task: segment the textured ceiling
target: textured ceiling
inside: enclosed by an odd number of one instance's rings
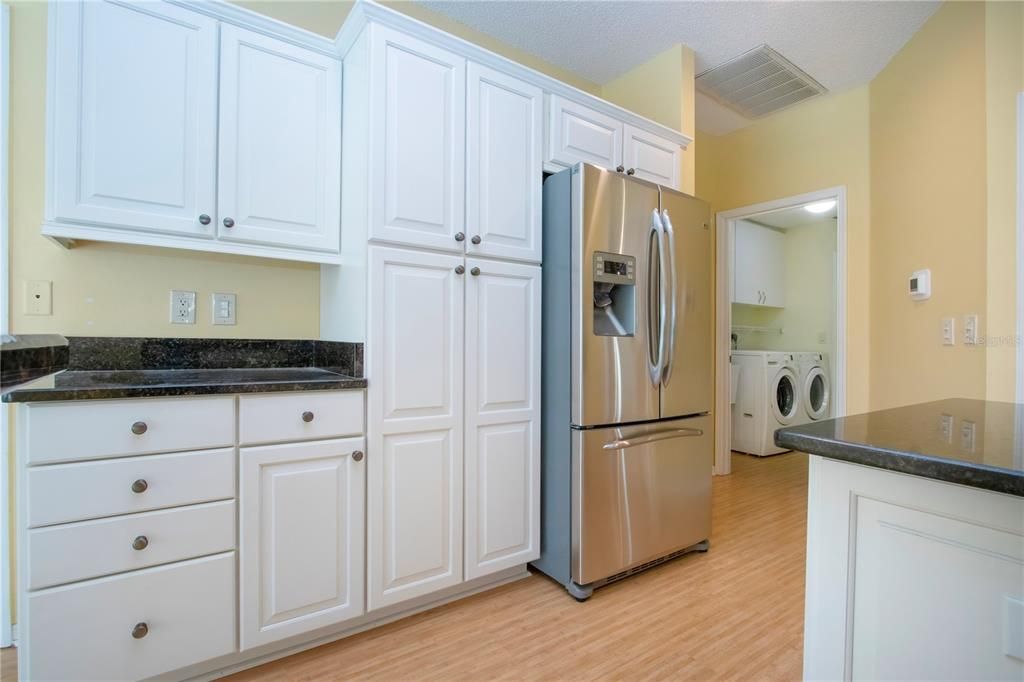
[[[939,1],[823,1],[771,0],[756,2],[573,0],[419,0],[429,8],[601,85],[680,42],[695,50],[697,74],[761,44],[768,44],[831,91],[839,91],[862,85],[874,77],[938,7]],[[717,135],[741,126],[748,121],[701,95],[697,106],[698,128]]]

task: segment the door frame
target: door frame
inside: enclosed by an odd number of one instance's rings
[[[0,334],[5,335],[9,332],[10,268],[8,209],[9,104],[10,10],[8,4],[0,4],[0,260],[2,264],[0,280]],[[10,525],[8,517],[10,488],[9,467],[10,450],[8,446],[11,405],[0,405],[0,506],[4,510],[0,515],[3,521],[0,525],[0,605],[0,647],[9,647],[13,642],[10,595],[11,582]]]
[[[1016,401],[1024,404],[1024,92],[1019,92],[1017,100],[1017,113],[1018,117],[1017,136],[1017,180],[1016,281]],[[1024,435],[1024,426],[1017,430]]]
[[[801,206],[811,202],[835,199],[837,218],[835,327],[835,357],[830,359],[833,377],[833,412],[836,417],[845,415],[846,406],[846,374],[847,260],[847,217],[846,186],[842,185],[720,212],[716,216],[716,270],[715,297],[716,319],[715,372],[715,426],[716,430],[714,472],[717,476],[731,473],[731,417],[730,396],[731,370],[729,358],[731,349],[730,338],[732,323],[731,305],[732,297],[732,224],[738,220],[752,218],[768,213]]]

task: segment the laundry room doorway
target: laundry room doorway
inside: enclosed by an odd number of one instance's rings
[[[718,475],[731,474],[733,450],[761,457],[780,453],[771,436],[777,428],[845,415],[846,359],[846,187],[835,187],[722,212],[717,215],[716,298],[716,433],[714,473]]]

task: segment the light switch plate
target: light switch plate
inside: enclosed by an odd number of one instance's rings
[[[970,453],[974,453],[976,448],[976,426],[975,422],[968,420],[961,421],[961,450]]]
[[[196,300],[196,291],[171,290],[170,295],[170,322],[174,324],[195,324]]]
[[[964,315],[963,343],[967,345],[975,345],[978,341],[978,315],[974,314]]]
[[[44,280],[33,280],[25,282],[25,313],[28,315],[41,315],[43,316],[52,315],[52,282]]]
[[[214,293],[211,298],[212,308],[212,324],[217,325],[236,325],[236,294],[232,293]]]
[[[943,345],[947,345],[950,346],[955,345],[955,318],[948,317],[942,319],[942,339]]]

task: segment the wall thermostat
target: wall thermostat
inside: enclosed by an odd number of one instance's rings
[[[909,278],[909,293],[911,298],[915,300],[924,300],[929,298],[931,293],[930,269],[914,271]]]

